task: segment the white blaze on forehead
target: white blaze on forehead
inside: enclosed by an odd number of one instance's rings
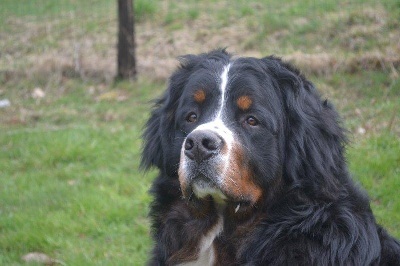
[[[233,145],[234,139],[234,135],[232,131],[224,124],[223,119],[226,103],[227,88],[229,76],[230,63],[223,68],[223,71],[220,76],[220,87],[219,85],[220,93],[220,98],[219,105],[215,114],[212,121],[200,125],[194,129],[194,131],[201,130],[207,130],[212,131],[222,138],[226,146],[227,150],[226,154],[220,154],[220,160],[223,161],[224,166],[222,170],[221,175],[218,179],[219,182],[223,182],[223,179],[229,169],[229,162],[231,155],[231,150]]]
[[[233,135],[232,131],[228,129],[228,127],[224,124],[222,119],[224,114],[224,109],[226,100],[227,88],[229,76],[229,70],[231,65],[229,64],[224,67],[222,72],[220,76],[220,84],[219,88],[221,93],[220,94],[220,98],[219,105],[217,109],[218,110],[215,114],[212,121],[204,124],[199,125],[194,131],[199,130],[209,130],[217,133],[221,137],[222,137],[225,142],[228,146],[229,150],[233,140]]]
[[[226,94],[228,81],[228,73],[230,68],[230,64],[228,64],[228,65],[224,67],[223,73],[222,73],[220,78],[221,78],[220,90],[221,92],[221,101],[219,110],[217,114],[217,118],[220,118],[222,114],[222,113],[225,103]]]
[[[216,111],[213,116],[211,121],[207,123],[201,124],[192,131],[205,130],[214,132],[221,137],[226,146],[226,152],[218,154],[219,158],[223,165],[222,171],[216,181],[221,184],[224,182],[224,178],[229,169],[228,170],[231,154],[231,150],[233,146],[234,139],[234,135],[232,131],[224,124],[223,119],[225,112],[227,90],[229,75],[230,63],[224,67],[222,72],[220,75],[220,82],[219,86],[220,94],[219,104]],[[225,196],[220,194],[220,191],[200,186],[195,186],[194,189],[195,194],[200,197],[208,195],[214,195],[214,198],[219,198],[224,201]],[[184,143],[181,150],[181,155],[182,161],[180,165],[181,172],[185,173],[187,167],[186,162],[186,157],[184,154]]]

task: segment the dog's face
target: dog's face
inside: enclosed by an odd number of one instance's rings
[[[215,202],[241,204],[245,206],[253,206],[268,194],[287,176],[286,182],[296,182],[294,178],[298,172],[306,169],[300,159],[308,156],[308,160],[324,160],[325,141],[321,142],[307,140],[313,139],[319,126],[328,130],[325,124],[335,119],[334,113],[330,114],[315,127],[307,116],[314,115],[318,117],[331,111],[330,106],[322,103],[310,84],[289,66],[272,57],[262,59],[248,58],[239,58],[233,59],[223,50],[197,56],[186,56],[181,66],[171,78],[169,88],[154,110],[149,121],[144,135],[145,143],[142,163],[146,167],[156,164],[166,176],[179,179],[182,195],[187,200],[213,198]],[[306,150],[311,149],[312,153]]]
[[[181,142],[179,170],[179,179],[184,197],[188,198],[192,197],[205,198],[210,196],[219,202],[230,201],[242,204],[253,205],[259,200],[263,193],[263,185],[275,177],[279,172],[279,155],[278,140],[280,119],[276,114],[281,105],[272,84],[267,75],[262,75],[262,65],[254,59],[238,59],[230,62],[205,62],[192,72],[182,92],[175,118],[178,130],[184,133],[186,137]]]

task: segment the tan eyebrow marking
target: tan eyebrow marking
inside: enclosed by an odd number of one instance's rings
[[[248,110],[252,104],[252,101],[250,97],[248,96],[242,96],[238,98],[236,102],[239,108],[240,109],[244,111]]]
[[[206,100],[206,95],[204,91],[205,90],[200,89],[196,91],[193,96],[194,96],[194,100],[198,103],[200,103],[204,102],[205,98]]]

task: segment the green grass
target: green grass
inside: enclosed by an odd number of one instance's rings
[[[149,198],[146,192],[148,188],[149,180],[144,178],[138,179],[137,169],[139,137],[136,128],[124,128],[124,135],[112,133],[106,128],[83,127],[54,131],[42,131],[13,133],[2,139],[3,155],[1,159],[4,181],[1,188],[2,216],[0,223],[1,235],[0,246],[3,251],[7,251],[7,257],[0,258],[3,265],[19,260],[20,255],[34,250],[54,255],[72,265],[84,263],[123,261],[140,265],[145,261],[145,250],[149,243],[149,239],[146,215]],[[124,255],[130,253],[136,256],[129,258]],[[68,257],[63,256],[67,251]],[[131,218],[135,213],[135,219]]]
[[[40,118],[29,122],[29,126],[3,127],[0,137],[0,164],[2,184],[0,188],[0,264],[9,265],[20,261],[21,255],[35,251],[42,252],[65,262],[69,265],[96,264],[120,264],[141,265],[145,263],[150,240],[147,216],[150,198],[147,192],[154,174],[144,175],[138,172],[140,139],[141,126],[145,117],[143,110],[148,108],[146,103],[150,98],[148,91],[159,91],[159,85],[153,85],[143,81],[136,84],[141,87],[131,95],[130,99],[123,103],[113,100],[98,102],[85,91],[83,86],[49,104],[40,105],[38,112],[43,114]],[[120,91],[131,85],[126,82],[116,85]],[[119,117],[106,120],[105,115],[112,116],[111,111]]]
[[[151,199],[148,193],[155,171],[145,174],[138,171],[141,142],[140,136],[150,108],[149,100],[159,95],[165,86],[165,78],[150,70],[143,69],[137,82],[116,82],[107,78],[113,70],[116,29],[116,10],[115,1],[98,0],[78,2],[73,0],[29,0],[21,4],[13,0],[1,0],[0,8],[0,99],[10,99],[11,106],[0,110],[0,265],[22,265],[21,256],[30,252],[42,252],[69,265],[143,265],[147,258],[151,243],[147,214]],[[399,66],[387,64],[379,68],[379,60],[369,62],[374,66],[353,65],[345,60],[373,52],[397,51],[396,36],[400,35],[398,18],[400,6],[397,0],[371,1],[303,1],[299,3],[291,1],[263,0],[242,1],[192,0],[182,2],[135,0],[140,64],[155,56],[161,63],[165,54],[157,52],[165,50],[169,60],[184,51],[199,52],[189,40],[188,32],[195,35],[201,49],[208,49],[209,42],[217,47],[226,44],[212,39],[222,34],[230,51],[237,53],[289,55],[298,51],[312,54],[327,53],[340,62],[338,69],[309,76],[323,94],[336,105],[350,133],[351,144],[348,151],[350,169],[355,179],[368,191],[377,220],[394,235],[400,238],[400,199],[397,194],[400,189],[400,122],[398,118],[400,102]],[[74,47],[78,43],[82,48],[82,56],[94,56],[95,70],[83,64],[86,71],[83,75],[74,71]],[[46,94],[43,99],[34,99],[31,94],[35,88],[41,88]],[[356,133],[363,128],[366,134]]]
[[[137,21],[142,21],[147,19],[152,19],[155,14],[157,10],[157,3],[154,2],[156,1],[136,0],[134,1],[134,5],[135,17]]]
[[[387,227],[389,231],[394,232],[397,237],[399,237],[400,219],[400,202],[396,196],[400,187],[400,141],[399,137],[388,133],[384,133],[378,136],[374,136],[356,143],[349,151],[349,156],[350,168],[356,180],[358,180],[369,193],[372,201],[372,208],[377,218],[377,221]]]

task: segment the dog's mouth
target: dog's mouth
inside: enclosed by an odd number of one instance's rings
[[[220,210],[228,211],[234,214],[247,213],[255,207],[262,195],[262,190],[253,180],[253,174],[250,167],[243,158],[243,153],[234,146],[230,149],[228,154],[224,154],[223,152],[213,153],[211,157],[206,157],[201,160],[194,160],[184,152],[191,152],[197,155],[193,151],[195,146],[190,142],[188,147],[184,146],[181,151],[181,159],[178,172],[179,180],[183,197],[190,204],[203,213],[207,212],[207,206],[214,206]],[[199,144],[197,140],[197,146],[204,145],[211,149],[210,145],[207,145],[202,142]]]
[[[218,208],[222,208],[227,209],[231,212],[235,213],[242,213],[248,210],[253,206],[252,202],[244,197],[239,198],[235,197],[225,190],[213,180],[202,174],[200,174],[192,179],[190,185],[186,188],[187,190],[186,194],[188,195],[187,200],[194,205],[198,206],[207,202],[207,203],[214,202]]]
[[[192,190],[194,195],[198,198],[202,199],[211,196],[216,202],[221,203],[225,202],[228,198],[219,185],[212,179],[202,174],[200,174],[193,179],[190,186]]]

